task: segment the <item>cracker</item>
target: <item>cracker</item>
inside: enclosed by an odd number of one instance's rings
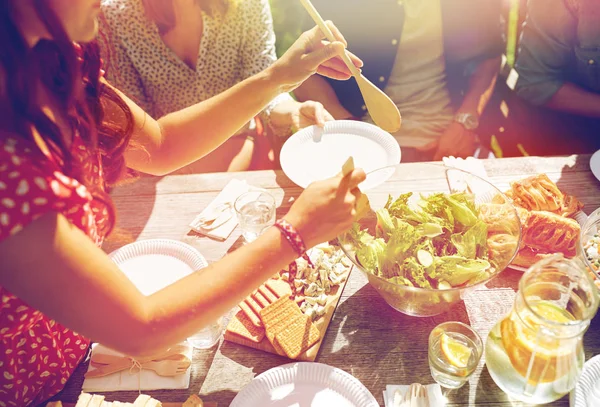
[[[255,291],[252,295],[252,298],[263,308],[267,306],[272,302],[270,301],[268,301],[263,294],[259,291]]]
[[[290,286],[287,282],[280,280],[268,280],[265,284],[273,293],[277,298],[288,297],[292,295],[292,290]]]
[[[238,304],[241,309],[252,323],[255,327],[262,327],[262,323],[260,318],[259,315],[254,312],[248,305],[245,301],[243,301]]]
[[[268,327],[269,328],[265,327],[265,332],[267,337],[272,344],[276,336],[276,335],[289,326],[299,323],[300,319],[303,315],[302,312],[298,313],[294,311],[287,311],[282,314],[279,320]]]
[[[275,302],[279,297],[277,296],[269,289],[264,285],[261,285],[258,291],[267,299],[269,303]]]
[[[262,307],[250,296],[248,296],[244,301],[245,303],[249,305],[252,310],[258,315],[259,315],[261,311],[264,307]]]
[[[231,333],[255,343],[260,343],[263,339],[265,335],[265,330],[262,328],[256,327],[243,311],[240,311],[232,318],[227,327],[227,331]]]
[[[286,297],[283,297],[274,303],[265,308],[261,313],[261,320],[265,328],[266,336],[272,344],[276,334],[297,318],[303,315],[300,309],[293,301]]]
[[[274,340],[271,344],[275,350],[276,353],[281,356],[286,356],[286,354],[283,348],[275,341]]]
[[[290,359],[297,359],[303,352],[307,350],[319,341],[320,337],[320,333],[317,327],[312,322],[310,318],[302,314],[301,318],[294,318],[293,322],[289,324],[286,328],[281,330],[276,334],[273,342],[279,345]]]

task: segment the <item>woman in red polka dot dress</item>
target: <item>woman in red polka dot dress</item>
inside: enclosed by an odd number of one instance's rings
[[[354,221],[358,184],[366,177],[361,170],[312,185],[295,202],[280,227],[273,227],[258,239],[199,273],[193,274],[151,296],[144,297],[99,248],[116,220],[107,187],[119,180],[127,168],[152,174],[163,174],[191,163],[223,143],[279,93],[290,91],[315,72],[343,80],[350,75],[337,56],[345,48],[341,42],[323,45],[320,30],[308,31],[272,68],[244,81],[216,97],[156,121],[102,79],[95,38],[100,0],[0,0],[0,407],[39,404],[61,390],[93,340],[130,355],[150,355],[178,343],[224,313],[297,255],[300,241],[309,247],[338,235]]]

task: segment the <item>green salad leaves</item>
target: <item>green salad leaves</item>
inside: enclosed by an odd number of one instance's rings
[[[374,236],[356,224],[346,236],[355,247],[357,260],[367,271],[397,284],[422,288],[445,289],[467,285],[486,279],[494,270],[488,258],[487,239],[488,235],[487,224],[479,218],[479,212],[472,196],[466,193],[445,194],[440,193],[421,198],[416,206],[412,207],[408,203],[413,193],[400,195],[396,200],[390,196],[384,208],[376,211],[377,223]]]

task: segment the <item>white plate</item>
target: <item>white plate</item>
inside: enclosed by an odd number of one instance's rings
[[[582,374],[577,383],[575,388],[570,395],[570,407],[596,407],[600,406],[600,355],[599,355],[592,358],[585,363],[583,369]]]
[[[162,289],[197,270],[206,267],[208,264],[204,257],[194,248],[184,243],[175,240],[157,239],[139,241],[125,246],[111,253],[111,258],[144,295],[150,295]]]
[[[364,169],[367,173],[379,168],[399,164],[401,157],[400,147],[397,142],[390,134],[371,124],[357,121],[335,121],[326,123],[324,130],[314,125],[296,133],[285,142],[280,154],[280,163],[285,174],[295,183],[304,189],[312,182],[329,178],[339,174],[343,165],[351,155],[354,159],[355,167]],[[369,177],[361,186],[361,190],[366,191],[386,181],[383,177]]]
[[[350,407],[380,407],[373,396],[360,381],[344,371],[324,364],[303,362],[298,362],[277,367],[269,370],[258,376],[235,397],[230,407]]]
[[[590,160],[590,167],[591,171],[595,177],[599,180],[600,180],[600,150],[597,150],[592,156]]]
[[[586,212],[580,211],[576,213],[575,213],[573,217],[582,227],[586,222],[588,218],[587,214],[584,213]],[[528,268],[511,264],[507,267],[518,271],[525,272],[529,269]]]

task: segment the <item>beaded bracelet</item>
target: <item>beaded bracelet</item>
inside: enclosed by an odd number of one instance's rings
[[[305,258],[310,264],[312,263],[306,254],[307,250],[306,246],[302,238],[295,228],[288,222],[284,219],[280,219],[275,223],[275,227],[279,229],[288,242],[299,256]]]

